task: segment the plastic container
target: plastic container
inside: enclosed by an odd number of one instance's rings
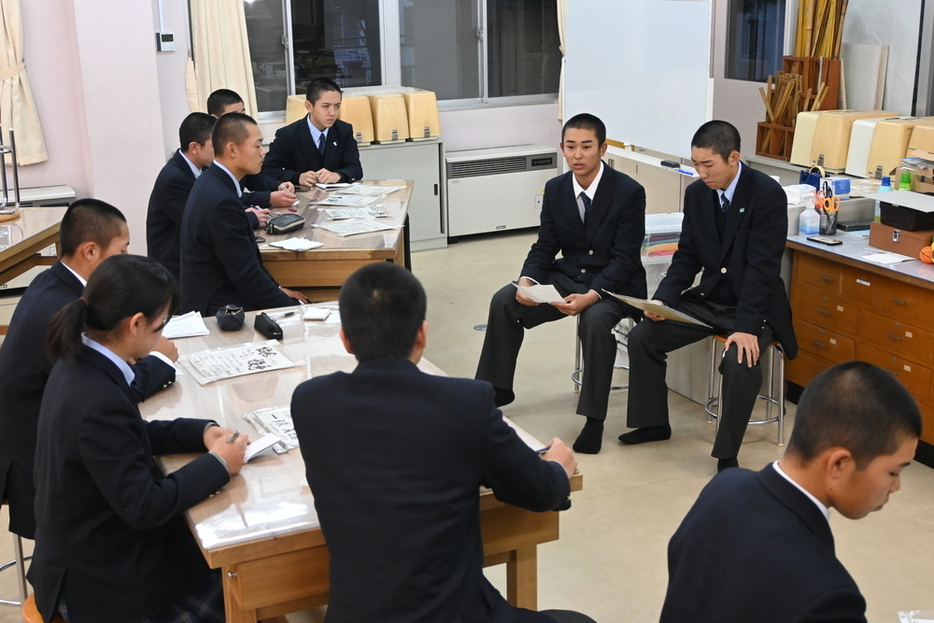
[[[877,193],[892,191],[891,180],[889,176],[883,176],[880,186]],[[881,222],[881,204],[879,200],[875,201],[874,216],[874,222]]]
[[[911,172],[907,171],[903,171],[900,177],[899,190],[911,190]]]
[[[819,233],[820,227],[820,216],[816,210],[808,206],[801,214],[799,218],[799,235],[803,236],[816,235]]]

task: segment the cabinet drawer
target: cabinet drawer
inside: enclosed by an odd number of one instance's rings
[[[794,328],[800,349],[810,352],[829,361],[837,363],[854,359],[855,348],[854,340],[814,325],[810,323],[795,319]]]
[[[856,351],[857,359],[871,363],[888,371],[906,387],[916,399],[924,399],[929,393],[931,372],[930,368],[926,367],[893,355],[875,347],[864,343],[858,343]]]
[[[819,258],[798,251],[794,256],[795,260],[794,271],[794,281],[817,288],[833,294],[841,294],[842,271],[843,267],[836,263]]]
[[[934,335],[929,331],[901,321],[892,319],[862,308],[859,312],[859,334],[861,339],[883,348],[892,354],[918,363],[931,364],[934,347]]]
[[[847,300],[837,295],[831,295],[816,289],[800,285],[796,283],[792,291],[792,307],[794,316],[817,326],[829,328],[838,333],[849,334],[855,333],[857,318],[857,308]]]
[[[883,277],[849,268],[843,271],[842,288],[843,295],[871,306],[894,313],[907,322],[925,323],[930,315],[931,307],[934,302],[934,295],[920,288]]]
[[[803,350],[799,350],[798,354],[794,360],[786,362],[786,368],[785,373],[786,381],[805,387],[819,374],[832,367],[835,364]]]
[[[920,409],[922,420],[922,431],[921,440],[928,442],[926,443],[934,444],[934,408],[931,404],[919,401],[918,405]]]

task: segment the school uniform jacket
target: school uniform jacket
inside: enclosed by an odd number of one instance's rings
[[[292,305],[296,302],[283,293],[263,265],[254,234],[241,204],[233,178],[213,163],[197,180],[191,191],[182,224],[181,251],[181,312],[198,311],[205,315],[213,315],[221,306],[235,304],[251,310]]]
[[[177,471],[163,478],[152,455],[204,451],[203,434],[208,421],[188,419],[146,422],[141,418],[134,396],[120,370],[104,356],[84,345],[77,360],[57,362],[50,377],[40,413],[35,467],[37,528],[35,554],[28,576],[36,591],[38,608],[47,622],[56,611],[58,600],[64,598],[71,622],[132,621],[156,614],[199,587],[209,571],[182,513],[227,483],[228,473],[215,456],[204,454]]]
[[[81,296],[83,289],[81,282],[59,261],[34,279],[15,308],[7,334],[0,348],[0,493],[10,503],[11,527],[15,533],[31,539],[35,534],[33,467],[36,444],[36,429],[43,393],[53,366],[47,354],[46,343],[49,322],[60,309]],[[134,400],[139,402],[175,381],[175,368],[156,357],[145,357],[133,367],[141,392],[134,394]]]
[[[715,623],[753,621],[760,623],[821,622],[831,623],[865,623],[865,601],[853,579],[836,557],[833,538],[828,521],[813,501],[769,465],[759,472],[742,469],[729,469],[719,474],[706,486],[670,541],[668,551],[669,583],[660,621],[664,623]]]
[[[722,241],[717,228],[716,213],[721,209],[718,193],[699,180],[690,185],[685,193],[682,229],[678,249],[673,256],[671,265],[653,297],[677,308],[681,300],[702,301],[723,281],[737,297],[735,331],[760,335],[764,324],[768,324],[790,360],[797,355],[797,343],[792,325],[790,305],[780,272],[787,231],[787,210],[785,194],[779,184],[763,173],[743,165],[726,221]],[[699,285],[691,287],[699,271],[703,271]]]
[[[297,186],[301,173],[308,171],[317,171],[323,168],[341,175],[340,182],[351,182],[361,179],[363,175],[358,146],[354,137],[352,125],[338,119],[327,133],[326,147],[323,156],[319,153],[318,148],[312,138],[306,116],[278,130],[264,160],[263,171],[281,181],[290,181]]]

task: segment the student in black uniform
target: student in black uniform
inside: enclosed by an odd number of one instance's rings
[[[35,588],[38,608],[47,622],[60,611],[70,623],[151,620],[160,622],[197,621],[204,623],[224,623],[223,595],[219,573],[210,571],[182,513],[226,484],[241,469],[247,437],[242,434],[231,443],[232,432],[208,420],[188,419],[144,421],[137,407],[134,372],[126,362],[145,357],[161,338],[162,330],[178,300],[177,286],[169,273],[153,259],[119,254],[104,261],[91,277],[82,297],[63,308],[52,321],[48,343],[51,357],[57,361],[48,382],[40,413],[36,457],[36,548],[28,577]],[[152,455],[197,452],[205,453],[169,476],[163,477]]]

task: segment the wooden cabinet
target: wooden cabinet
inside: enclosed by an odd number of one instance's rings
[[[799,356],[786,365],[786,380],[804,387],[817,375],[834,364],[855,359],[870,362],[888,371],[906,386],[919,404],[924,424],[923,440],[934,444],[934,386],[931,381],[934,364],[934,326],[930,320],[934,302],[934,284],[910,280],[898,275],[885,276],[885,268],[872,266],[795,243],[788,243],[794,251],[791,297],[794,325],[799,344]]]

